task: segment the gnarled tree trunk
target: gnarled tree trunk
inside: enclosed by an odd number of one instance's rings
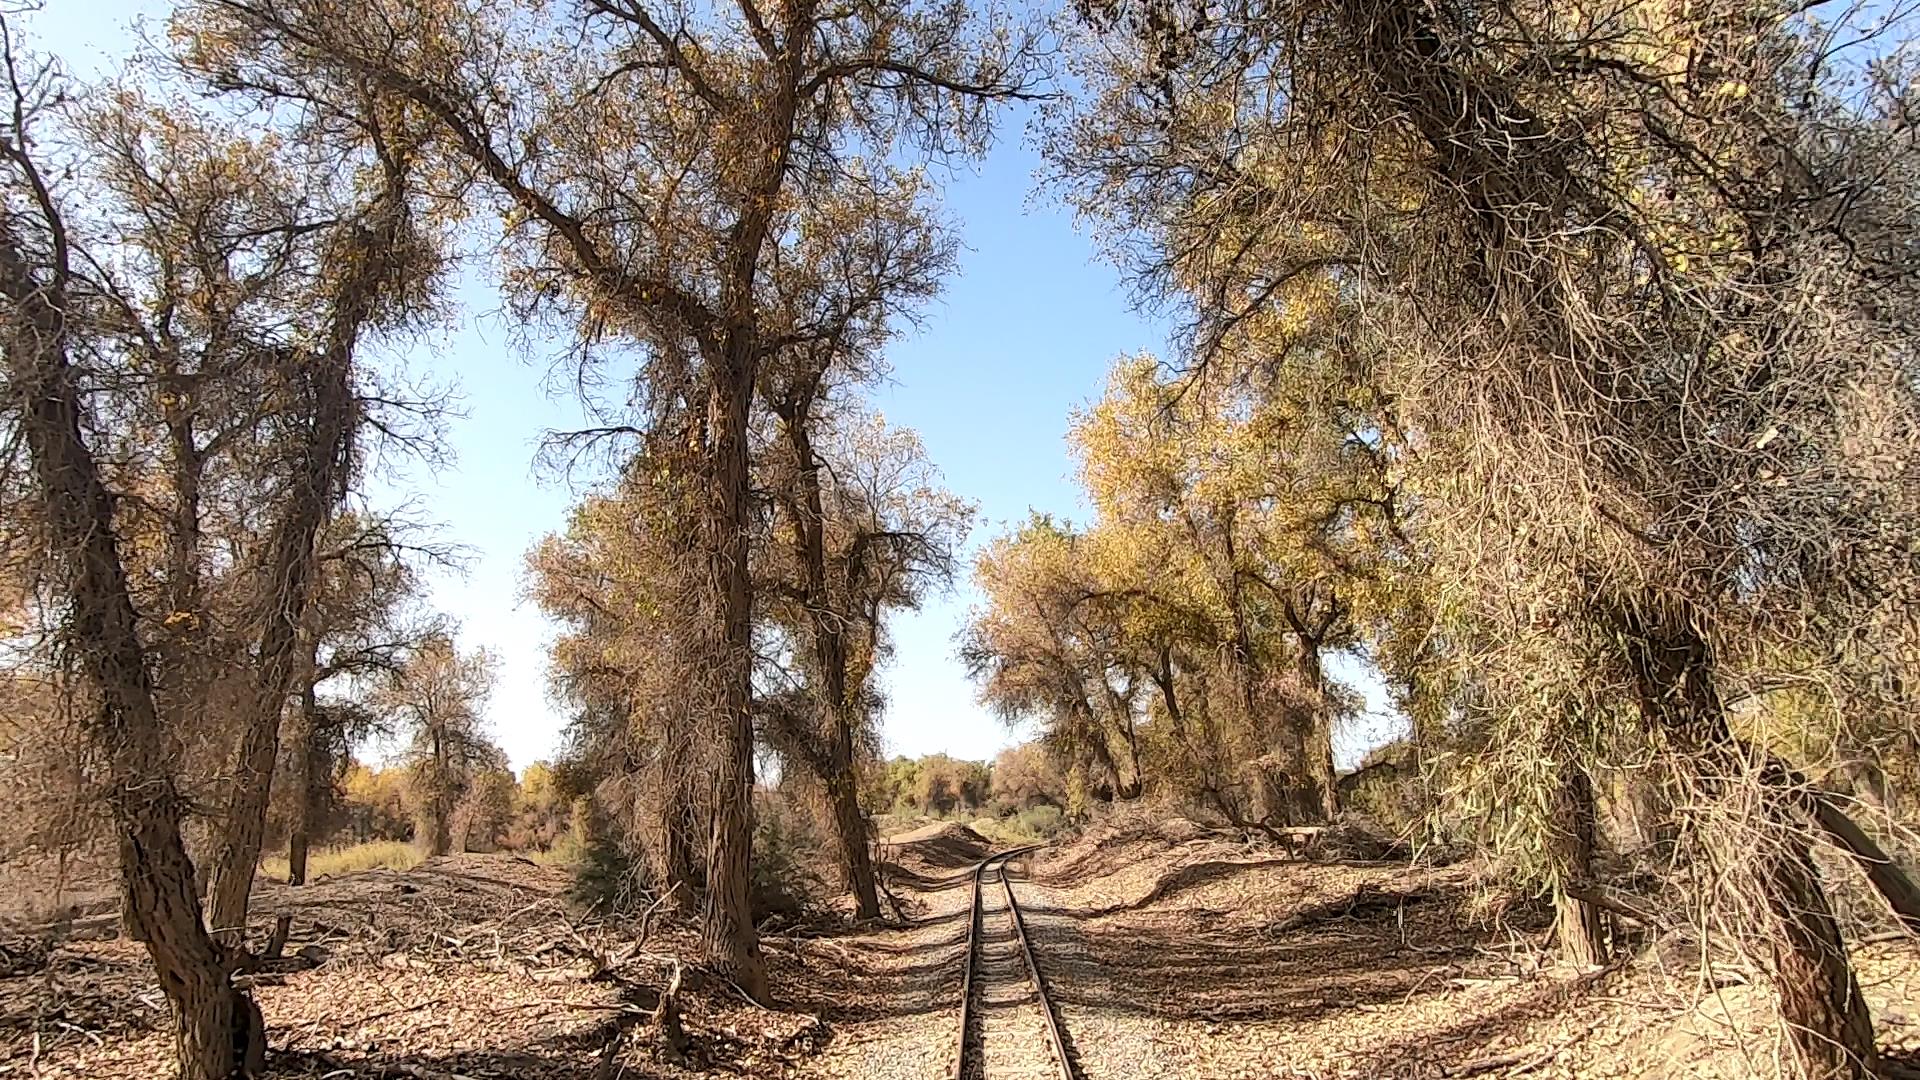
[[[229,955],[205,932],[192,864],[181,838],[182,804],[168,765],[175,759],[162,726],[114,524],[114,504],[83,435],[83,411],[67,351],[66,266],[56,264],[41,281],[10,230],[0,229],[0,289],[12,310],[4,313],[4,349],[20,410],[19,425],[64,581],[68,621],[63,633],[71,656],[100,698],[86,722],[89,735],[103,751],[107,770],[106,799],[117,833],[124,918],[132,937],[144,943],[174,1018],[177,1065],[184,1080],[221,1080],[261,1068],[265,1045],[260,1013],[244,992],[231,985]],[[14,158],[38,190],[49,227],[62,237],[60,218],[30,162],[15,147]]]
[[[1770,924],[1763,936],[1770,979],[1803,1070],[1809,1077],[1868,1077],[1875,1073],[1877,1056],[1870,1013],[1854,977],[1837,924],[1803,834],[1795,827],[1796,798],[1773,770],[1761,770],[1761,809],[1764,834],[1752,847],[1753,882],[1762,896]],[[1742,748],[1727,724],[1722,700],[1715,685],[1713,652],[1680,611],[1664,610],[1655,603],[1648,610],[1617,613],[1645,716],[1694,756],[1693,783],[1708,797],[1718,796],[1726,778],[1744,771]]]
[[[1581,763],[1570,759],[1561,764],[1555,811],[1553,844],[1561,872],[1572,880],[1582,882],[1591,880],[1597,829],[1595,798],[1590,775]],[[1556,920],[1555,933],[1567,961],[1588,968],[1605,962],[1607,955],[1605,915],[1596,904],[1574,897],[1564,888],[1555,891]]]

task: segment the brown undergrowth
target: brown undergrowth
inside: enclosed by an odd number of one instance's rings
[[[509,855],[463,855],[433,859],[407,871],[375,870],[342,875],[298,889],[262,882],[254,905],[253,944],[263,943],[278,913],[292,917],[287,954],[317,967],[247,977],[266,1018],[270,1038],[269,1077],[531,1080],[694,1075],[717,1070],[745,1076],[779,1075],[785,1064],[808,1054],[825,1032],[810,1013],[754,1007],[730,985],[685,966],[679,1002],[685,1049],[669,1053],[652,1031],[652,1014],[677,965],[695,954],[693,933],[679,926],[616,921],[583,920],[566,905],[567,873]],[[171,1074],[171,1043],[163,1001],[139,944],[122,939],[59,942],[0,980],[0,1075],[146,1080]]]

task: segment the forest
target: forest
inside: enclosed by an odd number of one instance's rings
[[[1409,914],[1450,888],[1532,958],[1493,977],[1461,958],[1364,1006],[1527,979],[1673,979],[1699,997],[1753,986],[1767,1018],[1729,1073],[1817,1078],[1920,1075],[1911,1004],[1875,997],[1920,969],[1920,136],[1912,6],[1791,0],[1090,0],[1012,7],[993,0],[180,0],[111,77],[82,76],[35,39],[38,4],[9,0],[0,19],[0,813],[0,877],[19,898],[0,920],[0,1075],[547,1076],[519,1059],[386,1060],[300,1043],[290,981],[349,967],[300,903],[355,875],[410,896],[487,865],[557,884],[487,926],[498,968],[533,907],[579,960],[607,1031],[555,1075],[814,1075],[867,1019],[904,1038],[949,1030],[934,1005],[877,1016],[891,960],[932,928],[959,926],[960,1047],[952,1075],[966,1073],[982,881],[997,883],[1049,1025],[1063,1075],[1095,1075],[1094,996],[1116,1016],[1158,992],[1121,982],[1076,1001],[1068,909],[1094,957],[1102,918],[1168,957],[1262,945],[1233,919],[1366,866],[1344,906],[1270,920],[1274,936],[1388,910],[1405,949]],[[1041,155],[1032,196],[1067,208],[1143,309],[1175,326],[1163,349],[1112,357],[1103,389],[1071,408],[1066,445],[1084,512],[994,522],[876,402],[967,250],[944,187],[1006,139]],[[557,627],[546,657],[556,753],[516,772],[485,720],[500,666],[431,596],[466,556],[407,478],[450,467],[459,396],[407,363],[475,316],[455,284],[471,273],[590,414],[591,426],[548,433],[534,467],[576,481],[571,509],[524,555],[521,601]],[[901,620],[958,589],[973,602],[951,648],[1009,737],[993,762],[897,754],[886,677]],[[35,888],[98,881],[125,969],[153,988],[164,1058],[119,1073],[84,1058],[107,1043],[52,991],[75,912],[32,909]],[[1294,877],[1150,940],[1126,912],[1281,863]],[[1435,1075],[1582,1070],[1583,1035],[1435,1066]],[[811,1017],[766,1068],[716,1002]],[[1285,962],[1245,988],[1217,957],[1218,986],[1298,1022]],[[1397,731],[1367,742],[1357,669],[1384,689]],[[995,1072],[997,963],[983,953],[982,1076]],[[1154,872],[1139,900],[1065,893],[1103,875]],[[440,927],[411,948],[462,952],[476,936]],[[371,970],[413,970],[392,928]],[[1295,1075],[1263,1050],[1225,1075]],[[1185,1018],[1215,1028],[1247,1020],[1210,1005]],[[1622,1075],[1670,1076],[1649,1048]],[[820,979],[868,977],[826,1005]],[[1022,925],[1014,883],[1047,904]]]

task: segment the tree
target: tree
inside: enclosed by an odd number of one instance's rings
[[[280,710],[291,676],[293,636],[312,591],[313,540],[351,478],[355,356],[362,336],[397,327],[430,295],[431,244],[412,219],[406,143],[378,136],[349,157],[304,158],[304,147],[270,138],[240,139],[178,107],[165,112],[128,93],[83,112],[47,68],[20,59],[3,22],[12,107],[0,145],[0,177],[15,208],[0,231],[0,289],[7,369],[6,422],[32,465],[27,479],[51,557],[45,572],[55,598],[63,656],[98,704],[86,711],[88,732],[103,760],[105,798],[120,842],[121,884],[132,936],[145,943],[175,1018],[178,1069],[193,1080],[258,1068],[264,1044],[259,1011],[228,978],[243,956],[208,933],[180,829],[184,808],[176,778],[164,648],[154,641],[203,619],[205,613],[173,606],[182,589],[147,591],[125,535],[136,528],[142,478],[101,452],[123,418],[136,433],[155,415],[189,413],[242,433],[261,453],[251,482],[266,485],[258,507],[267,526],[249,577],[250,662],[243,670],[248,722],[211,911],[213,926],[237,929],[257,856]],[[197,413],[199,405],[250,400],[233,387],[273,387],[276,410],[230,428]],[[85,152],[48,167],[47,125],[83,132]],[[215,449],[177,420],[167,430],[189,457]],[[172,490],[183,522],[193,506],[190,480]],[[341,166],[347,161],[382,165],[364,174]],[[187,524],[171,534],[183,543],[195,535]]]
[[[348,513],[336,518],[320,541],[319,589],[300,633],[301,664],[294,680],[295,694],[285,716],[284,786],[293,793],[288,829],[289,884],[304,884],[309,851],[337,771],[346,768],[353,744],[381,731],[384,722],[367,702],[350,697],[321,698],[324,686],[353,679],[351,693],[364,698],[375,679],[400,673],[409,648],[442,629],[433,620],[419,621],[409,616],[406,605],[418,588],[418,579],[404,557],[412,549],[432,558],[444,557],[443,551],[404,543],[400,522]]]
[[[695,848],[709,816],[696,777],[709,768],[699,730],[701,707],[686,692],[705,656],[697,612],[705,591],[697,527],[699,498],[684,442],[655,434],[609,491],[588,497],[575,507],[564,532],[545,537],[528,557],[530,593],[546,614],[566,627],[552,645],[550,679],[555,695],[573,709],[565,760],[580,776],[579,790],[590,793],[638,852],[657,896],[682,908],[696,904],[704,870]]]
[[[417,823],[416,840],[430,857],[445,855],[452,851],[455,810],[482,774],[505,769],[505,757],[485,735],[481,713],[495,677],[495,659],[484,648],[462,654],[448,632],[438,631],[425,638],[383,691],[384,705],[410,733],[406,758],[410,774],[410,797]]]
[[[568,830],[572,796],[551,762],[542,760],[531,763],[522,771],[513,793],[511,822],[508,834],[508,845],[516,850],[550,850]]]
[[[1022,810],[1043,805],[1064,808],[1067,797],[1064,778],[1042,745],[1029,742],[1010,747],[1000,752],[992,763],[991,776],[992,798],[1005,809]]]
[[[1091,539],[1107,584],[1087,601],[1109,607],[1135,655],[1128,665],[1146,672],[1173,663],[1168,633],[1185,636],[1183,656],[1224,655],[1250,738],[1289,762],[1288,814],[1300,820],[1329,819],[1338,812],[1331,739],[1342,696],[1324,674],[1324,654],[1357,646],[1362,623],[1397,567],[1396,506],[1370,386],[1355,374],[1338,323],[1343,311],[1330,295],[1316,294],[1244,348],[1221,351],[1202,379],[1179,378],[1148,357],[1124,358],[1115,365],[1106,397],[1078,418],[1071,435],[1097,516]]]
[[[1045,720],[1044,742],[1061,760],[1095,769],[1097,790],[1110,799],[1116,791],[1138,791],[1138,763],[1115,756],[1116,739],[1132,729],[1132,703],[1108,709],[1112,671],[1079,615],[1083,599],[1099,589],[1087,579],[1084,537],[1037,513],[1020,531],[992,541],[976,560],[975,580],[987,603],[975,612],[962,640],[961,655],[975,678],[982,681],[981,696],[1011,724],[1033,716]]]
[[[840,419],[840,429],[826,431],[825,447],[816,447],[823,405],[815,400],[818,389],[789,389],[775,407],[789,454],[773,456],[768,484],[776,493],[775,532],[787,534],[765,561],[772,614],[793,640],[807,705],[801,716],[777,707],[764,710],[778,729],[779,744],[826,787],[845,876],[860,919],[880,915],[856,771],[859,743],[871,730],[875,695],[869,683],[885,652],[884,619],[894,610],[915,608],[925,590],[951,581],[955,552],[969,526],[973,507],[942,489],[914,434],[852,411]]]
[[[441,151],[494,196],[503,221],[509,280],[520,311],[565,313],[589,358],[608,339],[640,350],[645,358],[642,398],[654,408],[695,407],[704,548],[713,593],[702,623],[713,661],[698,687],[716,728],[719,802],[711,820],[704,936],[710,961],[758,998],[765,987],[747,904],[753,762],[749,454],[755,388],[765,364],[796,349],[853,345],[846,332],[894,299],[890,281],[869,301],[834,287],[838,265],[794,257],[834,236],[856,247],[865,239],[833,211],[887,201],[906,175],[886,162],[976,150],[985,143],[992,102],[1024,92],[1033,55],[1032,36],[957,6],[917,6],[900,0],[848,10],[797,2],[770,12],[750,0],[720,11],[651,6],[639,0],[591,0],[565,12],[472,0],[424,8],[391,0],[344,6],[331,1],[206,0],[193,6],[194,62],[227,84],[286,101],[350,96],[366,84],[399,97],[434,125]]]
[[[1438,576],[1456,582],[1474,677],[1455,681],[1562,753],[1609,742],[1566,737],[1571,724],[1626,717],[1618,732],[1660,754],[1714,824],[1693,834],[1731,842],[1696,852],[1721,890],[1715,910],[1768,967],[1804,1072],[1864,1076],[1874,1069],[1873,1032],[1807,846],[1806,819],[1830,821],[1833,805],[1798,782],[1796,770],[1741,737],[1726,704],[1746,687],[1813,679],[1848,717],[1888,717],[1911,707],[1888,607],[1912,608],[1910,455],[1883,435],[1912,429],[1917,408],[1911,352],[1901,345],[1915,296],[1899,266],[1915,235],[1912,144],[1900,63],[1832,64],[1838,42],[1855,35],[1899,49],[1902,20],[1863,30],[1780,5],[1634,3],[1608,10],[1257,0],[1216,10],[1130,0],[1082,5],[1089,107],[1062,117],[1053,154],[1081,207],[1128,235],[1127,257],[1150,290],[1190,300],[1192,357],[1199,365],[1329,286],[1367,312],[1355,325],[1405,437]],[[1593,708],[1518,708],[1537,679],[1526,660],[1551,655],[1554,694]],[[1890,901],[1904,903],[1883,861],[1869,862]],[[1541,768],[1538,783],[1560,788],[1567,773]]]

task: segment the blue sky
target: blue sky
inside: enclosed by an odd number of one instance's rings
[[[970,546],[975,546],[1037,509],[1077,519],[1086,516],[1065,442],[1069,410],[1099,394],[1109,362],[1122,353],[1163,347],[1168,326],[1132,311],[1117,273],[1074,228],[1068,212],[1031,193],[1038,157],[1022,138],[1025,115],[1009,115],[1000,142],[977,169],[952,179],[945,202],[966,246],[959,271],[917,330],[891,350],[892,379],[874,391],[874,405],[894,424],[916,428],[951,489],[978,502],[981,515]],[[432,603],[461,621],[463,643],[491,647],[501,658],[500,678],[488,712],[495,736],[518,767],[552,752],[563,718],[545,697],[544,650],[551,629],[531,605],[520,602],[522,556],[540,536],[560,525],[573,493],[536,475],[532,461],[537,442],[547,430],[579,426],[581,410],[567,398],[547,393],[538,343],[529,358],[496,315],[497,300],[486,287],[468,282],[460,293],[466,308],[458,331],[411,354],[408,366],[438,383],[457,386],[464,414],[450,430],[455,464],[437,475],[408,475],[392,486],[413,493],[422,515],[443,523],[442,538],[468,546],[467,573],[434,577]],[[896,656],[883,674],[889,707],[883,732],[890,751],[912,755],[941,751],[981,759],[1019,737],[982,709],[955,655],[955,637],[975,596],[965,583],[892,624]],[[161,0],[52,0],[29,24],[34,47],[59,54],[82,76],[107,72],[135,43],[128,25],[145,15],[155,37],[169,5]]]

